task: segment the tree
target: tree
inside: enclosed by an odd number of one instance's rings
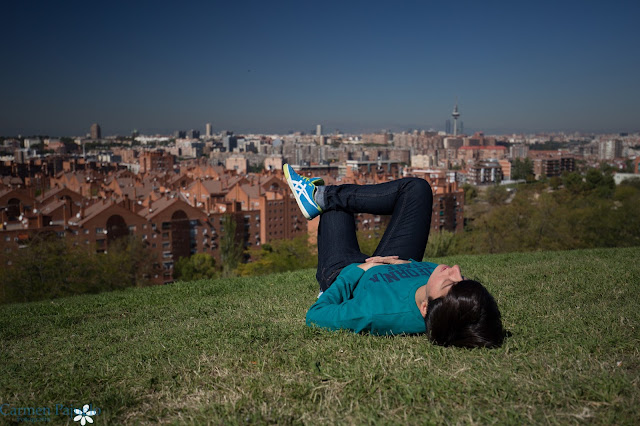
[[[517,180],[525,179],[529,180],[534,176],[533,169],[533,163],[531,159],[527,158],[523,160],[516,158],[512,165],[512,179]]]
[[[563,184],[566,189],[571,193],[575,195],[582,193],[584,191],[585,187],[582,176],[576,172],[572,172],[564,175],[563,178]]]
[[[616,168],[610,164],[606,162],[601,162],[599,166],[599,168],[601,172],[606,174],[610,174],[616,171]]]
[[[137,237],[130,235],[110,242],[107,252],[98,256],[100,265],[102,272],[98,277],[100,282],[103,282],[99,289],[108,290],[128,287],[149,285],[154,263],[156,259],[154,253],[147,249],[144,241]]]
[[[238,274],[242,276],[262,275],[299,269],[305,269],[317,266],[317,258],[308,241],[308,235],[301,235],[291,240],[276,240],[269,244],[263,244],[262,246],[249,250],[252,261],[245,264],[241,264],[238,268]]]
[[[492,186],[487,189],[486,197],[490,205],[494,206],[502,204],[508,199],[509,195],[508,191],[505,187],[500,185],[495,185],[497,186]]]
[[[462,186],[462,187],[464,191],[465,199],[465,204],[468,204],[472,202],[478,196],[478,192],[476,187],[470,184],[466,183]]]
[[[2,302],[21,302],[119,289],[132,286],[140,286],[148,284],[154,259],[153,255],[145,246],[141,239],[131,236],[111,242],[106,253],[95,253],[95,247],[90,247],[73,238],[59,238],[55,233],[43,233],[34,236],[26,247],[3,256],[0,261],[4,265],[1,271],[2,295]]]
[[[587,173],[585,179],[585,189],[593,193],[602,198],[611,198],[615,190],[615,182],[610,172],[606,172],[604,173],[596,169],[590,169]]]
[[[640,190],[640,177],[634,177],[632,178],[623,180],[618,186],[618,188],[623,187],[630,186]]]
[[[262,163],[255,165],[250,164],[248,170],[249,173],[262,173],[264,170],[264,164]]]
[[[92,261],[92,253],[88,253],[86,248],[73,245],[70,241],[59,238],[54,233],[43,233],[34,236],[25,248],[11,253],[2,261],[10,263],[9,267],[3,266],[4,271],[2,282],[4,288],[5,302],[22,302],[82,293],[91,290],[94,282],[92,278],[96,275],[97,262]]]
[[[444,230],[439,231],[441,232],[434,232],[430,233],[424,256],[427,259],[446,256],[452,254],[450,250],[454,244],[456,234],[452,232]]]
[[[73,139],[69,137],[64,137],[60,138],[60,140],[64,145],[67,153],[71,153],[75,152],[79,150],[79,146],[75,143]]]
[[[561,178],[557,176],[554,176],[549,179],[549,186],[554,190],[560,189],[559,188],[562,183],[562,182]]]
[[[238,228],[235,216],[231,214],[225,214],[222,218],[222,227],[220,247],[222,266],[222,272],[224,277],[232,276],[234,271],[242,259],[243,249],[243,245],[238,235]]]
[[[181,257],[176,263],[174,267],[174,278],[184,281],[190,281],[202,279],[215,278],[218,273],[216,269],[215,260],[213,257],[205,253],[197,253],[189,257]]]

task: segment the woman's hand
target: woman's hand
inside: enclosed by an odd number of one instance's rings
[[[364,261],[367,263],[388,264],[401,264],[410,263],[410,261],[406,260],[399,259],[399,256],[375,256],[373,257],[368,258]]]
[[[406,260],[399,259],[399,256],[375,256],[366,259],[364,263],[358,265],[359,268],[365,270],[365,271],[375,266],[379,266],[387,264],[400,264],[411,263],[410,261]]]

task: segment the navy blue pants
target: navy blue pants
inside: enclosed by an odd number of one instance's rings
[[[368,256],[361,252],[357,241],[354,213],[368,213],[382,215],[391,215],[391,220],[373,256],[392,256],[396,255],[405,260],[411,259],[422,261],[429,234],[432,211],[432,191],[428,182],[419,178],[405,178],[399,180],[373,185],[354,185],[350,184],[333,186],[327,186],[324,193],[324,209],[321,215],[318,231],[318,267],[316,277],[323,292],[332,284],[343,268],[353,263],[363,263]]]

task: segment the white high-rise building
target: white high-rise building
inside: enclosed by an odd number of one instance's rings
[[[211,138],[212,136],[212,124],[210,123],[206,123],[205,128],[205,135],[207,138]]]
[[[610,159],[618,158],[622,157],[622,140],[608,140],[604,141],[599,141],[599,159],[603,160]]]
[[[322,136],[322,125],[320,124],[318,124],[316,130],[316,136]]]

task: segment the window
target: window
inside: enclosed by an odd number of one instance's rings
[[[95,228],[95,233],[98,234],[104,234],[104,228]]]
[[[134,225],[130,225],[128,228],[130,233],[135,233],[136,231],[136,226]]]

